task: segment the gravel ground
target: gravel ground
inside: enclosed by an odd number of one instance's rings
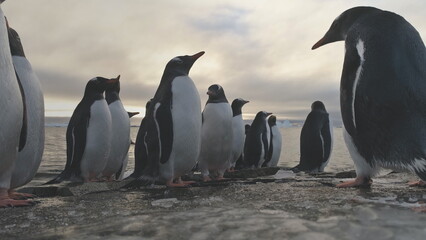
[[[32,207],[0,209],[0,235],[2,240],[11,239],[213,239],[387,239],[426,239],[426,214],[418,211],[421,207],[426,207],[426,190],[421,188],[408,188],[406,181],[414,180],[415,176],[403,173],[389,173],[374,179],[373,187],[366,189],[338,189],[333,186],[353,174],[341,173],[329,173],[315,176],[306,174],[295,175],[281,169],[277,174],[270,176],[259,176],[255,178],[234,178],[230,180],[205,184],[201,183],[189,188],[168,188],[164,186],[154,186],[131,189],[122,189],[126,182],[116,183],[65,184],[52,187],[40,187],[36,193],[43,196],[37,199],[40,203]],[[32,187],[22,191],[35,191]]]

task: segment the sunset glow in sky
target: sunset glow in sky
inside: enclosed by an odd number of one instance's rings
[[[95,76],[114,77],[121,74],[121,99],[129,111],[144,111],[145,102],[153,96],[161,78],[166,63],[175,56],[191,55],[200,51],[207,52],[194,65],[190,73],[199,91],[203,106],[207,100],[206,89],[213,84],[222,84],[229,102],[238,97],[251,101],[244,108],[245,118],[249,118],[261,110],[273,112],[281,119],[304,119],[309,111],[311,103],[316,100],[322,100],[331,114],[339,118],[339,85],[344,53],[344,42],[331,44],[312,51],[311,46],[323,36],[335,18],[346,9],[357,6],[372,6],[400,14],[418,30],[422,38],[426,39],[426,0],[399,1],[395,0],[346,1],[342,0],[302,0],[298,1],[284,0],[228,0],[203,1],[195,0],[156,1],[134,0],[119,1],[107,0],[86,0],[82,1],[60,0],[7,0],[1,6],[11,25],[20,34],[26,54],[41,81],[46,103],[46,116],[69,116],[82,97],[86,82]]]

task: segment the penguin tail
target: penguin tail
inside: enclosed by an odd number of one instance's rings
[[[140,175],[135,172],[134,172],[127,177],[122,180],[134,179],[137,179]]]
[[[141,187],[145,187],[153,185],[156,181],[156,179],[152,177],[146,176],[140,176],[140,177],[123,186],[122,188],[131,189],[139,188]]]
[[[301,165],[298,165],[290,169],[292,171],[295,173],[298,173],[302,171],[299,169],[299,166]]]
[[[65,171],[62,171],[64,172],[61,172],[58,176],[51,180],[43,184],[44,185],[57,184],[63,182],[64,180],[68,180],[70,178],[69,174]]]

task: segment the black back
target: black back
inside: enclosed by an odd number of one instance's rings
[[[317,101],[312,104],[312,111],[308,115],[305,121],[301,131],[300,142],[300,160],[299,164],[296,168],[301,171],[313,171],[318,170],[321,165],[326,162],[329,157],[331,153],[331,136],[330,127],[329,116],[327,112],[323,103],[319,101]]]
[[[171,154],[173,139],[173,124],[171,112],[171,108],[173,107],[171,85],[175,78],[181,76],[187,76],[194,62],[205,53],[203,51],[192,56],[181,56],[171,59],[166,66],[160,83],[158,88],[147,111],[143,124],[146,125],[146,129],[140,127],[139,131],[142,131],[140,135],[143,136],[145,131],[146,131],[144,140],[148,151],[146,164],[142,165],[141,178],[149,179],[154,181],[158,179],[159,173],[159,163],[163,164],[167,162]],[[142,142],[142,138],[138,138],[136,141],[136,148],[141,147]],[[135,151],[135,159],[136,157],[136,149]]]
[[[268,157],[268,151],[269,145],[267,139],[266,118],[270,114],[260,110],[257,114],[251,125],[250,129],[246,136],[246,140],[244,146],[244,161],[250,166],[258,167],[259,162],[261,161],[262,144],[263,142],[263,149],[265,153],[265,162]]]

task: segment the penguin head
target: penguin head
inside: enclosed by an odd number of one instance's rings
[[[209,96],[208,103],[212,103],[227,102],[223,87],[218,84],[213,84],[215,85],[211,85],[208,89],[207,94]]]
[[[146,103],[145,110],[145,116],[146,116],[149,110],[149,109],[151,106],[154,99],[152,98]]]
[[[171,72],[175,73],[179,75],[188,75],[191,68],[195,61],[205,53],[206,52],[202,51],[198,53],[191,56],[186,55],[184,56],[179,56],[174,58],[170,60],[166,66],[165,72]]]
[[[235,109],[239,108],[240,109],[247,103],[249,103],[249,101],[247,101],[241,98],[236,98],[238,99],[234,99],[231,105],[234,110],[235,107]]]
[[[324,104],[320,101],[316,101],[312,103],[311,108],[312,111],[316,110],[318,111],[322,111],[326,112],[326,109]]]
[[[241,98],[236,98],[238,99],[234,99],[231,105],[232,111],[233,111],[233,115],[236,116],[240,114],[242,114],[241,110],[244,105],[250,101],[247,101]]]
[[[272,115],[268,118],[268,123],[270,127],[277,125],[276,124],[276,116]]]
[[[6,24],[7,24],[9,43],[12,57],[13,56],[20,56],[25,57],[25,55],[19,34],[13,29],[10,27],[9,26],[7,19],[6,17]]]
[[[265,111],[259,111],[256,115],[255,119],[266,119],[269,115],[273,114]]]
[[[381,11],[381,10],[376,8],[370,7],[355,7],[345,11],[336,18],[322,39],[320,39],[317,43],[313,45],[312,50],[313,50],[322,46],[329,43],[345,40],[347,33],[352,26],[360,19],[370,14]]]
[[[85,89],[85,96],[89,96],[95,94],[102,94],[106,89],[109,85],[114,84],[119,81],[119,77],[121,76],[116,77],[118,78],[113,78],[109,79],[102,77],[97,77],[93,78],[90,80],[88,82]]]
[[[114,92],[119,93],[120,91],[120,76],[119,74],[117,78],[116,79],[115,77],[116,81],[112,82],[109,84],[107,84],[106,91],[109,92]]]

